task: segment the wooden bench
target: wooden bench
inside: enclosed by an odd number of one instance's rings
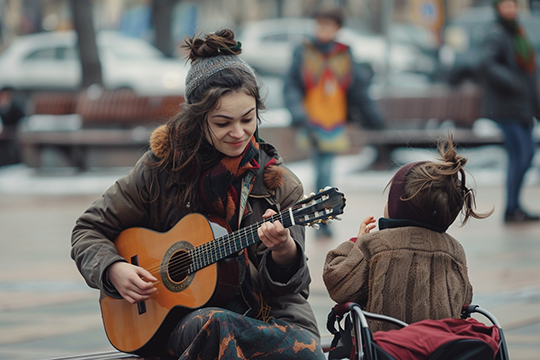
[[[95,98],[84,92],[74,93],[37,93],[33,95],[30,108],[32,115],[24,120],[19,128],[18,136],[23,162],[32,167],[39,167],[43,165],[43,154],[48,151],[53,151],[62,157],[60,162],[65,166],[72,166],[82,170],[95,166],[132,166],[148,146],[148,140],[151,132],[154,128],[179,111],[180,105],[184,100],[182,96],[143,97],[126,89],[112,92],[105,92]]]
[[[350,125],[348,131],[351,141],[351,147],[347,153],[356,154],[363,146],[373,146],[377,151],[377,157],[372,167],[378,169],[385,169],[392,166],[391,155],[396,148],[436,148],[438,138],[447,138],[450,133],[458,147],[467,148],[488,145],[499,145],[503,143],[503,139],[497,131],[486,134],[477,133],[473,128],[476,121],[481,118],[481,93],[478,87],[471,85],[457,89],[439,88],[429,93],[410,95],[389,95],[376,101],[385,119],[386,129],[382,130],[368,130],[362,129],[355,125]],[[276,146],[286,161],[296,161],[309,157],[309,153],[295,146],[296,131],[292,129],[274,128],[261,128],[260,134],[263,138]]]
[[[43,152],[52,149],[61,153],[67,166],[74,166],[82,170],[95,166],[128,166],[133,164],[148,146],[149,135],[154,128],[179,111],[183,98],[179,96],[159,97],[141,97],[129,91],[104,92],[100,97],[93,98],[84,93],[38,93],[33,96],[33,115],[53,114],[59,118],[75,114],[80,117],[80,128],[35,131],[22,127],[19,135],[23,160],[28,166],[38,167],[42,165],[41,156]],[[364,130],[352,125],[349,132],[352,142],[350,153],[355,153],[365,146],[375,146],[378,155],[374,168],[388,168],[391,164],[391,153],[398,147],[436,147],[436,138],[445,137],[452,133],[456,143],[462,147],[470,147],[502,143],[501,135],[479,136],[472,130],[473,123],[480,117],[480,90],[472,85],[458,89],[438,88],[428,93],[411,96],[389,95],[376,101],[388,126],[382,131]],[[309,153],[296,147],[296,131],[289,127],[264,127],[260,129],[261,137],[276,146],[286,162],[308,159]]]
[[[78,168],[83,171],[91,167],[129,166],[134,165],[137,160],[148,148],[148,140],[153,127],[140,127],[129,129],[81,129],[73,131],[20,131],[19,140],[23,161],[29,166],[39,168],[43,166],[43,159],[45,151],[50,150],[55,151],[61,155],[65,166]]]

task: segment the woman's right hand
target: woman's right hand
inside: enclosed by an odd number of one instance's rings
[[[155,288],[153,283],[158,281],[150,272],[140,267],[124,262],[116,262],[109,267],[108,274],[109,280],[111,283],[125,300],[132,304],[147,300],[157,289]]]
[[[362,221],[357,237],[358,238],[363,235],[370,232],[370,231],[376,227],[376,221],[374,217],[375,216],[369,216]]]

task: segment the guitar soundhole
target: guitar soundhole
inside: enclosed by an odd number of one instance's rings
[[[172,255],[169,262],[168,271],[169,276],[172,281],[178,283],[183,281],[187,277],[190,264],[190,260],[188,255],[186,251],[178,251]]]
[[[195,273],[193,272],[189,273],[189,269],[192,261],[190,258],[189,253],[193,248],[192,244],[186,241],[179,241],[175,243],[168,249],[163,258],[160,269],[160,274],[164,285],[169,291],[176,292],[181,292],[188,288],[194,279]]]

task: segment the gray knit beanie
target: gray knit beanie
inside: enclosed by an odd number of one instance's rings
[[[220,55],[209,57],[202,57],[198,58],[191,63],[191,67],[187,75],[185,83],[186,85],[184,97],[187,103],[191,103],[191,96],[193,92],[211,76],[225,69],[238,69],[246,72],[254,77],[256,77],[254,70],[242,59],[233,54],[228,54],[224,55]]]

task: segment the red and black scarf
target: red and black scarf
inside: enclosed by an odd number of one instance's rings
[[[238,229],[239,211],[239,204],[244,174],[249,171],[259,169],[259,145],[253,136],[250,142],[242,154],[236,157],[232,157],[224,156],[217,164],[203,172],[199,181],[199,192],[201,195],[200,200],[205,214],[211,216],[213,221],[220,220],[224,220],[228,229],[233,231]]]

